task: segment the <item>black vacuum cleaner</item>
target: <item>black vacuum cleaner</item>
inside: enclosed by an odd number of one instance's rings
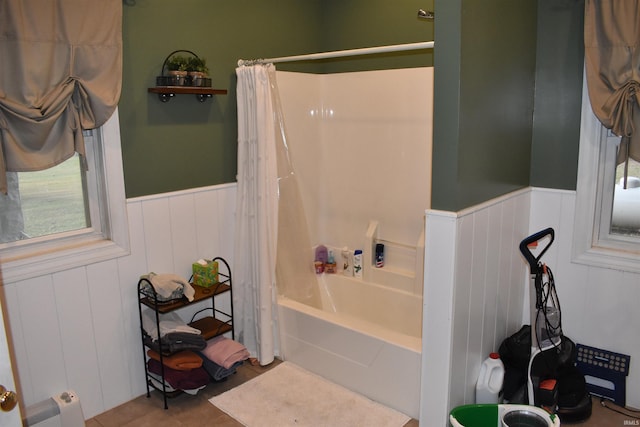
[[[504,398],[512,403],[525,403],[546,409],[550,412],[557,414],[563,423],[580,422],[589,418],[591,414],[591,397],[587,390],[584,376],[576,367],[577,352],[575,343],[563,335],[560,304],[556,292],[554,277],[551,269],[540,261],[553,242],[555,234],[553,228],[548,228],[526,238],[520,243],[519,248],[530,267],[530,325],[523,326],[520,331],[505,340],[500,348],[501,357],[506,366]]]

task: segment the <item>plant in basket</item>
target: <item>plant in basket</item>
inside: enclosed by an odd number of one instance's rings
[[[169,80],[171,85],[182,86],[186,84],[186,82],[188,71],[189,58],[181,55],[172,55],[166,62],[166,64],[170,78]]]
[[[188,59],[187,69],[189,78],[192,86],[207,86],[206,82],[209,70],[206,64],[206,60],[204,58],[200,58],[196,56],[194,56]]]

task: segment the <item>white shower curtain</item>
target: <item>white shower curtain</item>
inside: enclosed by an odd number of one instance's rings
[[[250,65],[236,68],[237,80],[238,136],[238,161],[235,245],[234,254],[234,279],[233,283],[234,327],[237,338],[262,365],[271,363],[277,350],[276,300],[277,296],[275,279],[278,224],[278,180],[276,150],[276,133],[270,79],[275,79],[275,67],[271,64]]]

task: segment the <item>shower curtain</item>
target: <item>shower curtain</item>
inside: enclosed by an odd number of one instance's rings
[[[277,346],[276,295],[275,278],[278,224],[278,198],[276,144],[276,134],[270,79],[275,80],[275,67],[271,64],[250,65],[237,67],[238,149],[238,162],[235,245],[234,250],[234,289],[233,296],[235,333],[238,339],[263,366],[273,361]]]

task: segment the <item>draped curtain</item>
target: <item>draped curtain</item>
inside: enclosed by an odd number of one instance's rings
[[[43,170],[61,163],[78,151],[83,162],[85,152],[82,130],[102,126],[113,113],[120,97],[122,74],[122,0],[1,0],[0,8],[0,192],[7,193],[6,171],[17,172]]]
[[[0,194],[0,243],[13,242],[23,239],[24,221],[22,211],[21,200],[19,190],[19,186],[17,173],[10,172],[6,174],[7,182],[8,194],[4,195]]]
[[[275,68],[273,64],[259,65],[237,67],[238,148],[236,222],[234,253],[234,325],[237,338],[262,365],[270,364],[274,359],[277,341],[276,302],[277,295],[275,277],[278,227],[278,177],[276,151],[276,133],[270,79],[275,79]]]
[[[585,0],[585,66],[589,95],[594,113],[604,126],[621,138],[617,160],[618,164],[627,163],[629,159],[640,160],[640,2],[623,0]],[[625,188],[627,174],[625,169]]]

